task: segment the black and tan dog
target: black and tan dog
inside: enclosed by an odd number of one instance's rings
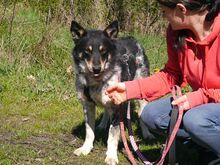
[[[86,135],[84,143],[81,147],[75,150],[73,154],[80,155],[87,155],[92,150],[95,137],[94,133],[95,125],[95,112],[96,106],[101,106],[105,108],[105,112],[101,121],[98,127],[101,128],[106,128],[110,120],[110,125],[108,134],[107,149],[105,162],[110,165],[114,165],[118,163],[117,151],[118,147],[118,143],[120,138],[119,119],[118,115],[119,107],[113,104],[105,93],[106,88],[111,82],[131,80],[142,77],[147,76],[149,67],[147,58],[144,53],[144,51],[134,38],[130,37],[121,38],[117,38],[117,36],[119,29],[117,20],[113,22],[104,30],[87,30],[73,20],[71,26],[71,31],[75,46],[72,53],[74,61],[75,71],[75,83],[78,96],[82,104],[85,118]],[[145,136],[152,137],[152,136],[145,127]],[[142,110],[143,104],[141,105],[140,111]]]

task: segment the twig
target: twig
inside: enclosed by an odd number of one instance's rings
[[[72,17],[73,20],[74,17],[74,0],[70,0],[70,13]]]

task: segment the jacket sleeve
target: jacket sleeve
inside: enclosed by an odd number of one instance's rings
[[[188,99],[190,106],[190,108],[192,108],[202,104],[205,104],[211,102],[216,103],[220,103],[220,89],[209,89],[199,88],[198,90],[191,92],[187,93],[186,95]]]
[[[153,75],[149,77],[141,79],[130,81],[125,82],[127,95],[127,99],[146,99],[150,101],[154,100],[170,92],[171,87],[175,85],[181,85],[183,80],[183,78],[181,70],[179,64],[178,54],[174,51],[173,50],[173,36],[174,36],[173,32],[170,27],[168,27],[167,34],[167,46],[168,60],[165,66],[160,72]]]

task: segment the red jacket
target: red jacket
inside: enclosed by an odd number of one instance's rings
[[[199,105],[211,102],[220,102],[220,13],[214,20],[212,32],[203,41],[197,42],[192,38],[193,34],[188,33],[190,35],[186,39],[185,51],[179,51],[179,53],[173,51],[173,47],[175,31],[173,31],[169,25],[167,32],[167,40],[168,60],[164,68],[160,72],[146,78],[141,79],[132,81],[125,82],[126,87],[127,91],[127,99],[146,99],[150,101],[154,100],[166,94],[171,91],[171,87],[175,85],[182,85],[188,83],[192,87],[193,91],[186,94],[191,108]]]

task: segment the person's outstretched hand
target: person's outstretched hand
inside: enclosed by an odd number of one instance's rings
[[[126,101],[127,99],[126,92],[126,88],[125,83],[121,82],[117,83],[114,83],[107,88],[106,93],[111,100],[112,100],[114,104],[118,105]]]

